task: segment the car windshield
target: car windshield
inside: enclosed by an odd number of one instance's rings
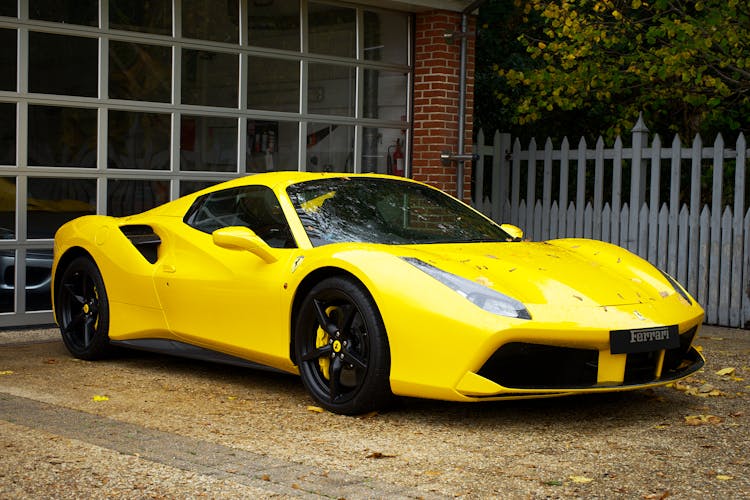
[[[484,242],[501,242],[512,241],[511,237],[498,226],[475,211],[442,192],[416,183],[391,179],[360,177],[339,177],[298,183],[286,189],[313,246],[344,242],[358,242],[392,244],[418,244]]]

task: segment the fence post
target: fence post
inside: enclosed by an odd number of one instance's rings
[[[637,241],[639,232],[638,229],[638,208],[641,207],[645,200],[645,182],[646,166],[643,161],[644,151],[648,143],[648,129],[644,123],[642,113],[640,113],[637,121],[632,130],[632,155],[631,166],[630,205],[630,214],[627,247],[630,251],[636,253],[638,249]]]
[[[509,200],[508,194],[511,166],[510,162],[511,152],[511,135],[508,133],[496,133],[493,143],[496,147],[493,158],[492,187],[491,191],[492,205],[492,218],[496,221],[504,221],[510,218],[510,213],[504,213],[504,208]]]

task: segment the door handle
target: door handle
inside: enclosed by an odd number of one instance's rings
[[[176,266],[172,264],[163,264],[161,268],[161,270],[165,273],[175,273],[176,271]]]

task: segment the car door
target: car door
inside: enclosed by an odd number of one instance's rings
[[[169,326],[175,335],[189,343],[231,354],[273,366],[288,368],[289,347],[288,332],[290,292],[283,287],[292,262],[299,253],[274,193],[265,186],[243,186],[211,193],[198,199],[176,231],[171,233],[166,252],[155,274],[155,284]],[[277,260],[270,263],[250,251],[222,247],[215,244],[211,232],[228,226],[242,226],[250,228],[270,246],[270,251]]]

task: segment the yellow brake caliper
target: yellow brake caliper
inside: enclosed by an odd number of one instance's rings
[[[330,339],[328,333],[324,331],[321,327],[318,327],[316,338],[316,349],[324,346],[328,344]],[[330,358],[327,356],[321,356],[318,360],[319,366],[321,371],[323,375],[326,379],[330,379],[329,371],[330,367]],[[326,309],[326,314],[330,317],[331,312],[335,307],[330,307]]]

